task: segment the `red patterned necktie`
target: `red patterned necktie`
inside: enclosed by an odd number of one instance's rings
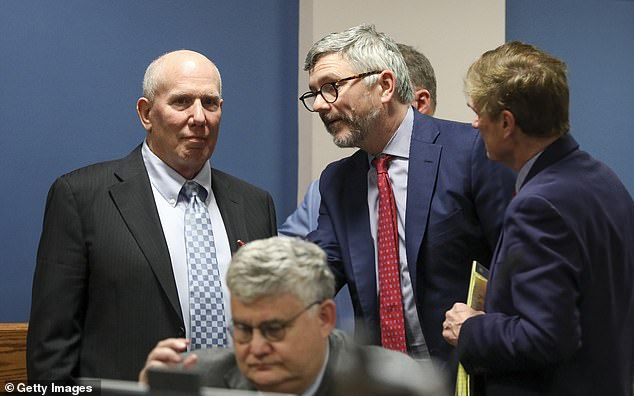
[[[379,193],[378,240],[379,291],[380,309],[381,335],[382,347],[407,353],[403,309],[400,281],[397,214],[394,197],[387,169],[392,156],[386,155],[380,155],[373,160],[377,171],[377,181]]]

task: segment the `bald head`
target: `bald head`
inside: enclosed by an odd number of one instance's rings
[[[219,83],[219,93],[222,94],[222,83],[219,70],[212,61],[205,56],[197,52],[189,50],[176,50],[162,55],[153,61],[146,70],[143,82],[143,96],[151,101],[154,99],[157,92],[164,80],[166,75],[169,75],[173,68],[209,66],[214,70],[217,75]]]

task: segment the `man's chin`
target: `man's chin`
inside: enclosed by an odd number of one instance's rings
[[[280,373],[275,370],[268,370],[264,371],[249,372],[248,379],[255,385],[258,390],[268,392],[277,392],[284,393],[285,384],[282,378]]]
[[[350,132],[346,129],[346,130],[333,131],[329,130],[332,137],[335,145],[341,148],[345,148],[354,147],[351,141],[351,136]]]

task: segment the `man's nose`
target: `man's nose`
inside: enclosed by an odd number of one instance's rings
[[[317,96],[316,96],[313,104],[313,108],[315,112],[321,112],[328,111],[330,108],[330,103],[326,102],[326,101],[321,94],[317,94]]]
[[[196,99],[192,105],[191,112],[191,119],[195,125],[203,125],[205,122],[205,115],[204,108],[200,100],[201,99]]]
[[[269,341],[261,334],[259,330],[255,331],[254,329],[253,333],[252,338],[250,342],[250,349],[251,353],[258,357],[269,354],[271,351],[271,345]]]

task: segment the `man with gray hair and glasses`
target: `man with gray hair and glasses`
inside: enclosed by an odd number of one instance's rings
[[[406,63],[414,91],[414,95],[411,105],[421,113],[433,116],[437,106],[437,84],[434,70],[428,58],[411,46],[399,43],[398,47]],[[317,228],[319,210],[321,198],[319,192],[319,179],[315,179],[310,184],[301,203],[297,208],[284,222],[277,230],[280,235],[304,237]],[[352,334],[354,330],[354,314],[350,297],[347,287],[343,287],[336,296],[337,310],[337,327]]]
[[[360,25],[341,32],[330,34],[315,43],[306,56],[304,69],[309,72],[308,91],[300,97],[307,110],[318,114],[337,146],[361,148],[351,156],[330,164],[320,176],[321,207],[317,229],[307,236],[325,250],[336,280],[337,289],[348,283],[356,318],[356,333],[365,337],[369,342],[407,353],[420,360],[434,359],[442,364],[448,361],[452,348],[441,336],[444,313],[458,297],[466,300],[472,260],[488,265],[498,236],[504,210],[512,195],[513,173],[486,159],[484,145],[476,130],[467,124],[437,119],[418,113],[411,105],[414,95],[406,64],[396,42],[370,25]]]
[[[311,242],[283,237],[274,237],[245,244],[233,257],[226,278],[231,295],[233,350],[217,348],[199,350],[187,355],[180,355],[187,349],[188,339],[168,339],[160,342],[148,357],[146,365],[139,377],[141,382],[146,382],[149,368],[183,366],[187,368],[195,366],[204,376],[202,383],[211,387],[309,395],[325,395],[342,394],[343,389],[349,389],[338,382],[337,376],[346,373],[359,373],[358,368],[354,369],[356,359],[361,355],[366,363],[363,368],[370,374],[355,382],[360,388],[374,382],[378,389],[389,389],[403,395],[439,394],[439,382],[430,371],[405,355],[377,347],[365,347],[361,353],[340,331],[335,330],[334,278],[327,265],[325,253]],[[368,389],[364,394],[381,394]]]

